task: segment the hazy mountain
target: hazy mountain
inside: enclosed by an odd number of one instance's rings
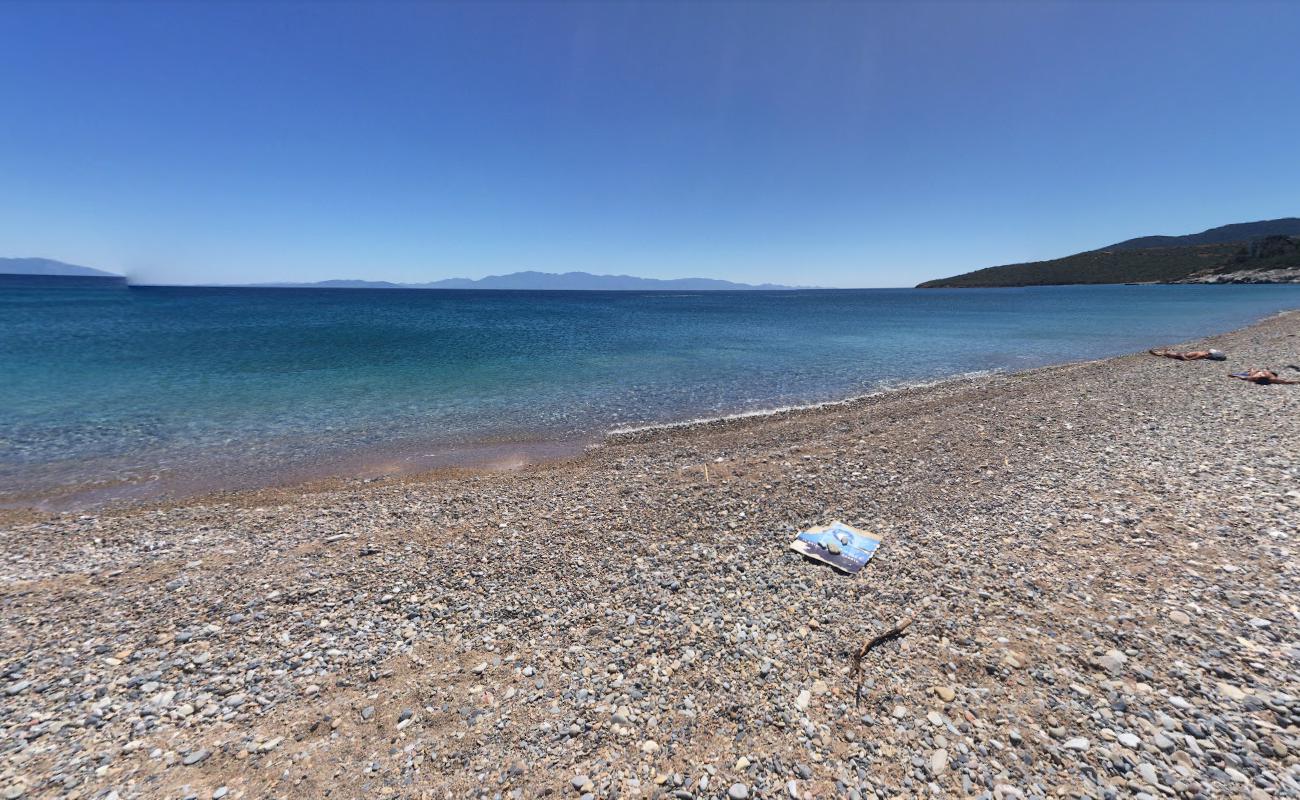
[[[1300,233],[1300,217],[1229,225],[1186,236],[1152,236],[1133,239],[1103,248],[1045,261],[996,266],[920,284],[918,288],[965,288],[1013,286],[1155,282],[1162,283],[1192,280],[1202,276],[1254,271],[1279,270],[1300,266],[1289,237]],[[1270,241],[1269,247],[1260,249],[1259,242]]]
[[[312,283],[294,283],[258,284],[258,286],[335,288],[409,288],[442,289],[550,290],[687,290],[691,291],[728,290],[783,290],[802,288],[770,284],[753,285],[706,278],[655,279],[621,275],[596,275],[584,272],[552,273],[527,271],[476,279],[454,278],[425,283],[401,284],[382,281],[347,280],[331,280]]]
[[[122,278],[118,275],[94,268],[69,264],[45,258],[0,258],[0,274],[11,274],[45,276],[68,276],[85,277]]]

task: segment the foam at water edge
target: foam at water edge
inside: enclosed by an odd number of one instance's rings
[[[882,383],[879,388],[870,392],[839,399],[807,404],[799,404],[760,409],[715,416],[611,429],[604,434],[606,439],[614,438],[659,430],[676,429],[758,417],[774,416],[786,413],[844,406],[902,390],[931,388],[945,384],[1005,373],[1003,368],[964,372],[929,380],[909,382],[903,381]],[[595,443],[588,448],[598,447],[601,443]]]

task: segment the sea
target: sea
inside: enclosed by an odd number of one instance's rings
[[[890,388],[966,374],[1019,369],[1123,354],[1233,329],[1300,304],[1300,286],[1085,286],[947,290],[894,289],[706,292],[609,292],[49,286],[38,282],[0,286],[0,503],[53,508],[83,506],[328,477],[375,476],[452,466],[507,466],[575,453],[612,431],[834,401]]]

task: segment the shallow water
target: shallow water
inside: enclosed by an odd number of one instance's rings
[[[860,290],[777,292],[520,292],[123,287],[109,288],[0,288],[0,495],[38,493],[58,486],[104,484],[106,493],[150,494],[181,478],[220,488],[257,484],[278,476],[379,471],[398,453],[403,461],[485,451],[509,462],[557,442],[579,442],[611,429],[837,399],[888,386],[979,370],[1014,369],[1113,355],[1232,329],[1300,302],[1298,286],[1099,286],[980,290]]]

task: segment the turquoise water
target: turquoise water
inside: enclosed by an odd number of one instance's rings
[[[106,480],[165,484],[167,476],[201,477],[213,485],[238,485],[292,473],[343,471],[382,454],[430,454],[468,443],[580,440],[617,428],[837,399],[885,386],[980,370],[1011,369],[1117,354],[1232,329],[1281,309],[1300,306],[1300,286],[1098,286],[984,290],[861,290],[785,292],[631,293],[169,288],[0,288],[0,495]]]

